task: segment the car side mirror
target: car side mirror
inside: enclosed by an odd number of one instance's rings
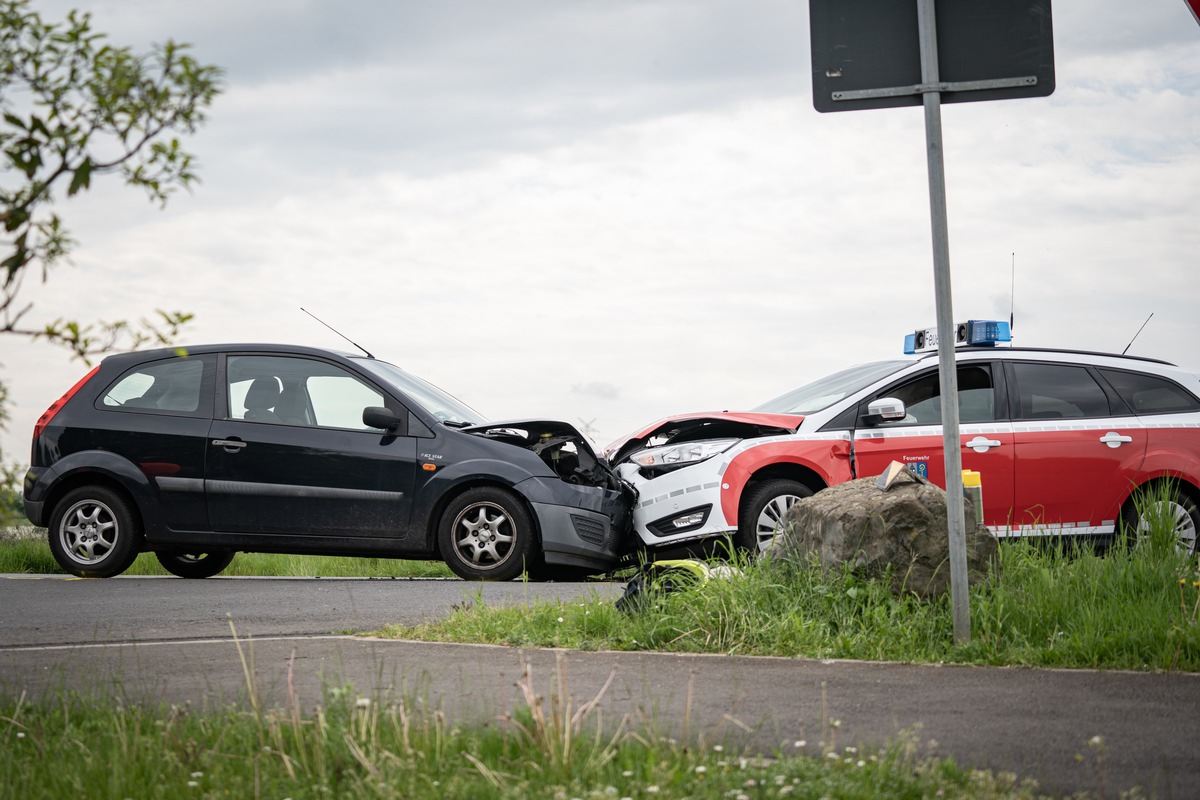
[[[869,402],[866,419],[872,422],[886,422],[906,419],[907,412],[904,402],[896,398],[886,397]]]
[[[365,407],[362,414],[362,423],[368,427],[381,429],[391,434],[400,433],[402,426],[402,419],[385,407]]]

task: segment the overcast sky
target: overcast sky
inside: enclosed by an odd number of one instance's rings
[[[77,6],[116,44],[143,49],[169,38],[193,44],[195,58],[226,70],[226,85],[205,128],[185,145],[198,156],[201,185],[162,210],[111,180],[57,208],[79,246],[44,286],[27,280],[24,298],[35,303],[29,324],[56,318],[138,318],[157,308],[195,313],[183,342],[270,341],[350,348],[299,310],[306,307],[378,356],[441,385],[490,418],[550,417],[587,427],[599,445],[658,417],[680,412],[753,406],[837,368],[899,354],[905,332],[936,324],[923,116],[919,107],[819,115],[812,106],[807,2],[800,0],[543,0],[454,2],[39,0],[42,16],[58,19]],[[951,105],[943,109],[955,318],[1007,318],[1015,299],[1015,344],[1122,351],[1151,312],[1154,317],[1129,350],[1200,370],[1200,29],[1183,0],[1057,0],[1053,7],[1057,90],[1048,98]],[[13,421],[0,440],[6,458],[27,461],[34,419],[87,369],[58,349],[6,336],[0,343],[0,361],[12,394]]]

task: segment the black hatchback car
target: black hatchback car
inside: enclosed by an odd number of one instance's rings
[[[373,357],[288,345],[228,344],[126,353],[108,357],[43,413],[34,428],[31,463],[24,485],[25,511],[32,523],[48,527],[51,552],[67,572],[84,577],[110,577],[125,571],[140,551],[152,551],[168,570],[181,577],[204,578],[224,570],[237,551],[440,559],[464,579],[509,580],[527,571],[535,577],[612,568],[629,547],[633,490],[607,468],[576,429],[559,421],[490,422],[439,388]]]

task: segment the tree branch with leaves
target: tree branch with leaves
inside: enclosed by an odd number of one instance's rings
[[[171,194],[196,182],[194,157],[182,148],[179,137],[194,133],[222,88],[220,68],[200,64],[190,56],[188,46],[169,41],[144,54],[106,43],[107,36],[92,29],[90,14],[71,11],[64,22],[48,22],[30,8],[30,0],[0,0],[0,227],[0,270],[4,285],[0,297],[0,333],[44,340],[63,346],[86,363],[111,350],[171,344],[192,314],[157,310],[155,316],[134,321],[80,321],[58,318],[41,325],[25,324],[33,305],[18,298],[30,270],[45,283],[53,266],[67,259],[74,243],[56,210],[57,191],[69,198],[89,189],[98,176],[119,175],[127,185],[144,189],[150,200],[164,207]],[[20,506],[19,468],[4,464],[0,455],[0,519]],[[0,380],[0,429],[7,420],[7,387]]]
[[[70,198],[90,188],[94,177],[119,174],[127,185],[143,188],[150,200],[164,206],[171,194],[196,182],[193,156],[182,148],[178,136],[194,133],[221,89],[221,69],[200,64],[188,54],[188,46],[169,41],[142,55],[106,43],[106,36],[91,29],[91,15],[72,10],[64,23],[45,22],[26,0],[5,0],[0,3],[0,209],[0,270],[3,274],[3,293],[0,297],[0,332],[42,339],[65,346],[82,360],[118,348],[133,348],[149,342],[168,344],[191,315],[159,310],[154,320],[79,323],[61,318],[37,327],[22,324],[33,306],[18,299],[27,272],[33,269],[44,283],[54,266],[65,259],[75,244],[55,209],[56,190]]]

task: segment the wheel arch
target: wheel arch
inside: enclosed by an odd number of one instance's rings
[[[806,440],[772,440],[752,444],[734,456],[719,474],[721,482],[721,511],[728,523],[736,526],[741,514],[744,500],[754,483],[775,478],[793,479],[811,488],[814,492],[851,477],[849,468],[850,444],[848,438],[837,437]]]
[[[1168,471],[1148,478],[1132,488],[1118,509],[1116,529],[1113,541],[1124,540],[1128,542],[1136,541],[1140,536],[1143,506],[1138,503],[1139,495],[1147,497],[1150,503],[1155,503],[1160,498],[1169,498],[1180,506],[1191,517],[1190,536],[1178,527],[1180,521],[1176,519],[1176,534],[1181,541],[1190,540],[1188,548],[1193,554],[1197,551],[1196,531],[1200,526],[1200,487],[1186,477]],[[1191,508],[1186,508],[1190,502]]]
[[[114,492],[126,501],[138,531],[138,552],[144,551],[146,544],[146,531],[145,518],[135,493],[130,491],[128,486],[118,478],[107,472],[88,470],[80,470],[65,475],[52,486],[46,498],[47,517],[46,522],[50,524],[58,505],[67,494],[75,489],[87,486],[99,486]]]
[[[793,480],[806,486],[812,490],[814,494],[828,486],[824,479],[814,470],[802,464],[794,462],[776,462],[765,466],[752,474],[741,491],[738,502],[738,518],[740,519],[745,507],[746,502],[757,486],[768,480],[781,479]]]
[[[541,549],[542,539],[538,518],[528,498],[512,484],[504,481],[482,477],[475,477],[456,483],[440,494],[431,506],[426,516],[424,533],[431,552],[439,558],[445,560],[438,541],[438,530],[441,519],[446,509],[452,502],[465,493],[476,488],[496,488],[506,491],[513,496],[521,503],[531,522],[532,532],[537,547]]]
[[[1121,500],[1119,509],[1123,511],[1136,497],[1138,493],[1156,485],[1170,483],[1175,485],[1182,491],[1189,495],[1191,499],[1200,505],[1200,482],[1176,471],[1168,469],[1162,469],[1140,475],[1137,483],[1131,483],[1129,489]]]
[[[1136,499],[1139,493],[1148,490],[1152,490],[1156,485],[1172,484],[1191,498],[1196,504],[1200,506],[1200,484],[1186,476],[1171,470],[1160,470],[1140,476],[1140,481],[1131,485],[1129,490],[1121,500],[1119,507],[1119,513],[1123,514]]]

